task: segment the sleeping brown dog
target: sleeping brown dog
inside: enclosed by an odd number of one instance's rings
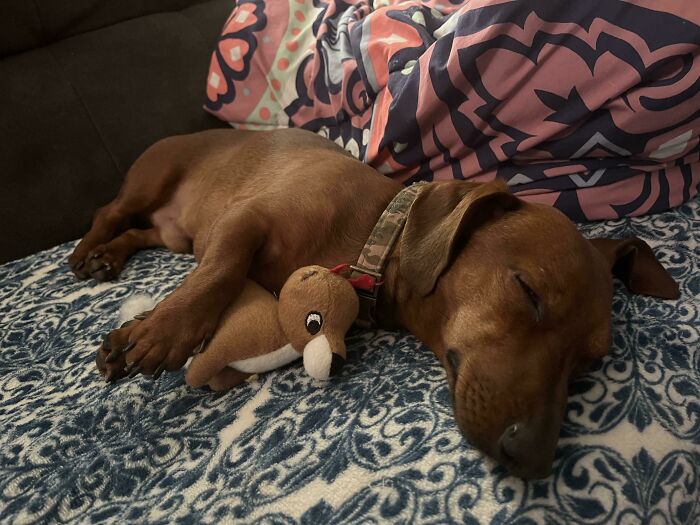
[[[472,443],[522,477],[542,477],[550,471],[566,401],[568,380],[574,371],[608,352],[611,336],[612,270],[634,292],[669,298],[678,296],[678,288],[645,243],[637,239],[587,241],[564,215],[550,207],[524,202],[507,193],[502,183],[479,184],[457,181],[425,184],[414,203],[400,238],[389,258],[377,308],[378,323],[385,328],[405,327],[433,350],[446,369],[458,425]],[[151,246],[164,246],[177,252],[193,252],[199,264],[180,286],[147,315],[111,332],[98,353],[98,367],[109,381],[137,372],[157,376],[164,370],[178,370],[215,332],[220,315],[238,294],[247,275],[270,291],[278,292],[290,274],[299,267],[314,264],[330,267],[357,259],[375,223],[401,186],[356,160],[328,140],[301,130],[262,132],[216,130],[165,139],[147,150],[132,166],[116,199],[96,213],[93,225],[68,260],[79,278],[114,279],[134,251]]]

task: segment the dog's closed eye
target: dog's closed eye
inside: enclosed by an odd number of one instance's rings
[[[540,322],[542,318],[543,310],[542,304],[540,298],[534,290],[524,281],[522,277],[519,273],[515,273],[514,276],[520,287],[523,291],[534,310],[535,314],[535,318],[536,322]]]

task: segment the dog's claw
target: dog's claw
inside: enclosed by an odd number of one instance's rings
[[[160,364],[155,371],[153,375],[153,380],[157,380],[162,374],[165,369],[165,368],[164,364]]]
[[[74,270],[78,271],[84,267],[85,263],[85,261],[83,260],[79,260],[74,266]]]
[[[132,350],[135,346],[136,345],[136,341],[132,341],[128,343],[121,351],[122,354],[125,354]]]
[[[113,374],[111,370],[107,370],[104,377],[106,383],[111,383],[113,379]]]
[[[134,320],[137,320],[142,321],[146,319],[146,313],[144,312],[145,313],[141,313],[135,316],[134,315]]]
[[[100,257],[101,257],[102,254],[98,252],[97,252],[90,254],[90,259],[96,259]]]
[[[195,354],[200,354],[204,352],[206,348],[209,338],[208,336],[205,336],[199,346],[195,352]]]
[[[116,361],[121,354],[121,352],[116,349],[113,349],[105,359],[105,363],[111,363]]]
[[[130,371],[128,375],[128,379],[129,377],[130,379],[134,377],[141,371],[141,368],[137,363]]]

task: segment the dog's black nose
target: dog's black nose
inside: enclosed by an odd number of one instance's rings
[[[550,442],[535,429],[528,425],[521,423],[516,423],[507,428],[499,440],[501,460],[508,468],[512,474],[527,479],[538,479],[545,478],[550,474],[554,455],[554,450],[546,443]]]
[[[330,374],[332,376],[338,375],[342,369],[344,365],[346,360],[339,354],[333,353],[332,356],[332,361],[331,365]]]

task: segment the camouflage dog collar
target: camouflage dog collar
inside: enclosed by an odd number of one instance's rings
[[[426,182],[417,182],[405,188],[396,195],[382,214],[369,237],[356,264],[350,266],[352,271],[351,278],[358,294],[360,301],[360,309],[357,324],[361,326],[370,327],[375,325],[375,311],[379,288],[382,283],[383,272],[386,261],[398,238],[406,222],[409,211],[419,192],[420,188]]]

